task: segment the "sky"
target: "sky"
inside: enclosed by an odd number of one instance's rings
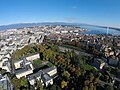
[[[120,27],[120,0],[0,0],[0,25],[4,25],[18,23],[29,23],[48,22],[62,22],[79,23],[83,23],[90,24],[107,26]]]

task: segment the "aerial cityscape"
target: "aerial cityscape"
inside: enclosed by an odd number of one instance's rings
[[[0,90],[120,90],[120,16],[120,11],[119,0],[114,1],[112,0],[1,0],[0,3],[0,65]]]

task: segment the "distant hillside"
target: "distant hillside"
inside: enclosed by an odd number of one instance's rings
[[[48,22],[44,22],[46,23],[22,23],[16,24],[4,25],[0,26],[0,30],[4,30],[17,28],[30,27],[34,26],[47,25],[81,25],[77,23],[71,23],[57,22],[52,22],[54,23]]]

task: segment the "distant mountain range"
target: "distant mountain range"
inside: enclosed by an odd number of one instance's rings
[[[17,28],[30,27],[44,25],[81,25],[77,23],[71,23],[57,22],[46,22],[44,23],[22,23],[14,24],[4,25],[0,26],[0,30],[14,29]]]
[[[72,23],[58,22],[45,22],[43,23],[22,23],[14,24],[4,25],[0,26],[0,30],[14,29],[17,28],[30,27],[44,25],[67,25],[78,26],[82,26],[80,25],[84,26],[82,25],[87,26],[92,26],[104,28],[108,28],[104,26],[93,25],[80,23]],[[120,31],[120,28],[109,27],[110,29],[114,29]]]

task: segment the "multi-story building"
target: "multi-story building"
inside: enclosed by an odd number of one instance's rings
[[[13,90],[13,85],[12,85],[10,80],[9,79],[7,75],[2,76],[1,74],[0,76],[0,90]]]

